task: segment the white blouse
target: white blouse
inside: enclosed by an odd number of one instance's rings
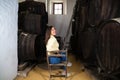
[[[46,47],[48,52],[49,51],[54,51],[59,50],[59,44],[56,38],[52,35],[51,35],[48,41]]]

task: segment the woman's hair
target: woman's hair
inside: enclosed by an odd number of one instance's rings
[[[45,43],[46,45],[49,39],[51,34],[51,30],[53,26],[48,26],[46,31],[45,38]]]

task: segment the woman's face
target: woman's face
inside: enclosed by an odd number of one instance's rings
[[[56,35],[56,30],[53,26],[51,30],[51,35]]]

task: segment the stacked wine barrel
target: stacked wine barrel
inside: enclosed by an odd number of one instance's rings
[[[119,50],[120,46],[120,18],[115,18],[115,19],[104,21],[104,22],[100,24],[100,28],[98,30],[97,35],[100,35],[98,36],[97,37],[97,51],[96,58],[97,56],[98,65],[101,69],[100,68],[99,75],[100,73],[99,78],[102,80],[118,80],[120,79],[119,74],[120,76],[120,48]]]
[[[46,25],[48,22],[48,15],[45,8],[45,3],[41,2],[32,1],[26,0],[26,1],[19,3],[18,20],[18,30],[19,28],[18,35],[18,62],[21,63],[25,62],[26,61],[35,61],[39,62],[43,61],[46,57],[46,49],[44,41],[45,33],[47,27]]]
[[[120,69],[119,64],[120,62],[118,57],[120,57],[120,53],[119,44],[120,46],[119,40],[120,32],[119,28],[120,28],[119,22],[111,20],[111,19],[120,17],[120,4],[119,6],[120,0],[114,0],[116,1],[110,0],[76,0],[76,4],[74,9],[73,14],[72,31],[72,35],[70,41],[72,52],[75,56],[77,60],[78,59],[82,62],[83,62],[86,68],[96,69],[95,70],[95,72],[97,72],[101,78],[100,80],[120,80],[116,75],[120,75]],[[102,29],[101,27],[102,25]],[[93,69],[92,71],[94,71]],[[105,75],[102,75],[103,74]]]

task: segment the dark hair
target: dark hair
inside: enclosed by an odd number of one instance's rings
[[[53,26],[48,26],[46,30],[45,39],[45,43],[46,45],[49,39],[51,34],[51,30]]]

